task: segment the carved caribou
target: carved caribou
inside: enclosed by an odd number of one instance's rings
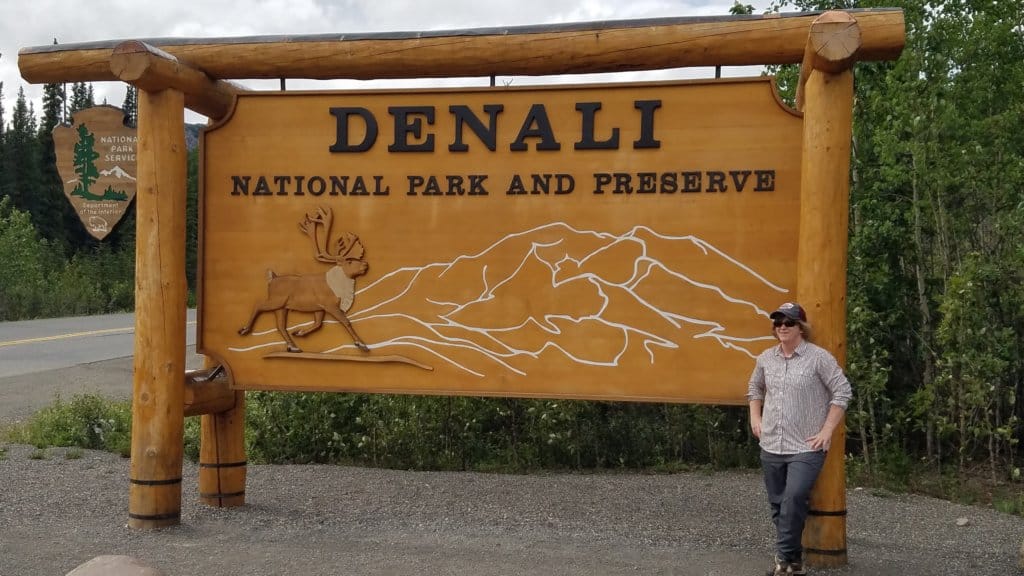
[[[338,238],[334,253],[328,250],[333,217],[331,209],[318,208],[314,214],[307,213],[298,227],[313,241],[315,260],[335,265],[324,274],[280,275],[271,270],[267,271],[268,296],[266,300],[256,304],[249,322],[237,331],[241,335],[249,334],[257,318],[264,312],[274,311],[277,329],[287,343],[288,352],[301,352],[292,336],[305,336],[321,328],[325,315],[329,315],[335,319],[348,331],[356,347],[365,352],[370,351],[354,330],[346,314],[354,301],[355,291],[355,279],[368,271],[368,265],[364,258],[364,248],[356,234],[344,233]],[[287,326],[288,311],[313,312],[314,324],[289,334]],[[323,230],[322,244],[319,230]]]

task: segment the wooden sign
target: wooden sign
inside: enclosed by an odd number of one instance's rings
[[[73,125],[54,127],[53,134],[58,172],[63,182],[64,191],[89,234],[101,240],[108,235],[124,214],[136,193],[136,157],[137,135],[136,129],[124,126],[124,111],[114,107],[103,105],[79,111],[73,115]]]
[[[742,403],[755,356],[773,343],[767,313],[794,296],[800,205],[802,119],[777,100],[770,79],[751,79],[621,85],[374,92],[251,93],[239,95],[234,114],[202,135],[200,351],[225,364],[237,388],[422,393],[733,403]]]

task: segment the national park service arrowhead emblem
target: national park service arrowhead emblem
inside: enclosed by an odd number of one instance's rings
[[[136,154],[138,139],[136,129],[124,125],[125,116],[122,110],[112,106],[102,105],[74,113],[72,126],[58,126],[53,131],[56,160],[64,191],[89,234],[100,240],[106,237],[123,216],[136,193]]]

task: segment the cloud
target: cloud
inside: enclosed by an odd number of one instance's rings
[[[417,31],[559,23],[582,21],[662,17],[726,15],[734,0],[541,0],[517,0],[513,2],[462,0],[261,0],[245,2],[222,0],[94,0],[87,2],[80,0],[0,0],[0,80],[3,84],[4,119],[8,122],[19,88],[24,88],[38,115],[41,107],[42,86],[26,84],[17,69],[17,53],[20,48],[50,44],[54,41],[72,43],[124,39],[175,37],[204,38],[261,35],[284,35],[400,31]],[[93,83],[96,101],[121,106],[126,86],[119,82]],[[393,85],[421,85],[425,82],[398,82],[329,84],[292,81],[288,88]],[[487,79],[464,79],[455,81],[430,81],[429,85],[479,85]],[[242,82],[253,89],[278,88],[275,82]],[[667,77],[663,71],[643,76],[653,78]],[[557,81],[565,79],[549,78],[543,81]],[[570,77],[580,82],[588,78]]]

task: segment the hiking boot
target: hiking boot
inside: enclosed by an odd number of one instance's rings
[[[789,565],[787,574],[790,574],[794,576],[805,576],[807,573],[802,562],[803,561],[799,561],[790,562]]]
[[[768,573],[769,576],[787,576],[790,574],[789,570],[790,564],[777,555],[773,559],[773,568]]]

